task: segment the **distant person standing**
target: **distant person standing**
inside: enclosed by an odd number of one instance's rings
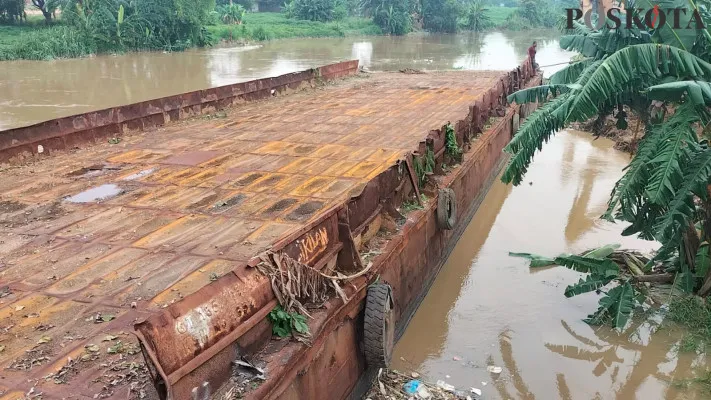
[[[537,43],[535,40],[532,45],[528,49],[528,55],[531,61],[534,71],[538,71],[538,65],[536,62]]]

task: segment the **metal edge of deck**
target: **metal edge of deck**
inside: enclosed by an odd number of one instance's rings
[[[188,398],[193,389],[207,384],[213,388],[220,386],[228,380],[231,373],[231,362],[246,349],[262,346],[271,338],[262,321],[275,304],[269,281],[250,267],[258,262],[256,258],[179,302],[137,324],[136,332],[162,398],[175,399]],[[354,261],[354,233],[363,231],[380,211],[381,203],[397,200],[392,195],[407,183],[397,164],[372,180],[361,193],[342,204],[334,206],[302,229],[281,240],[272,247],[271,251],[282,251],[294,257],[306,255],[308,264],[318,268],[338,260],[340,265]],[[488,116],[498,107],[505,106],[505,96],[535,77],[527,60],[523,65],[508,73],[502,72],[502,78],[473,105],[468,116],[456,124],[457,140],[465,144],[472,128],[481,130]],[[321,317],[314,322],[315,341],[313,348],[319,348],[338,325],[339,316],[358,314],[364,285],[355,285],[346,291],[351,301],[337,306],[335,298]],[[292,382],[299,369],[292,362],[288,371],[279,368],[273,372],[282,378],[277,381],[274,375],[252,394],[252,398],[275,398],[280,396]],[[421,142],[418,150],[422,154],[428,140],[435,144],[437,153],[444,147],[444,128],[433,132]],[[314,355],[312,350],[304,351],[294,349],[283,356],[289,359],[296,356],[298,365],[307,365]],[[418,286],[416,295],[427,288],[436,274],[430,273]],[[355,385],[355,380],[340,390],[340,397],[345,397]],[[355,283],[366,283],[375,276],[373,272]],[[450,243],[453,234],[448,232],[442,236]],[[469,157],[478,155],[476,149]]]
[[[506,159],[502,153],[494,154],[488,150],[493,146],[501,150],[510,139],[507,133],[512,132],[512,117],[518,114],[523,118],[535,110],[538,104],[511,105],[502,119],[479,137],[461,167],[442,178],[437,186],[453,188],[459,193],[471,192],[458,198],[459,217],[455,231],[443,231],[433,227],[436,217],[436,198],[423,210],[417,212],[402,229],[373,261],[372,273],[353,282],[347,293],[351,301],[345,305],[338,299],[333,299],[328,306],[330,326],[322,325],[322,331],[330,332],[332,336],[341,336],[331,341],[342,342],[343,326],[355,324],[356,332],[362,324],[362,310],[368,283],[377,276],[383,281],[393,285],[395,291],[409,282],[397,282],[397,277],[392,275],[392,270],[401,270],[401,280],[407,266],[401,261],[408,258],[409,251],[430,253],[432,247],[438,249],[434,257],[426,256],[425,268],[410,268],[410,273],[424,273],[418,293],[400,293],[400,309],[395,335],[400,338],[458,240],[482,201],[491,185],[503,166]],[[288,345],[301,350],[283,351],[288,357],[278,357],[266,366],[288,366],[281,369],[281,382],[271,385],[264,384],[246,398],[253,399],[303,398],[308,399],[331,399],[344,398],[360,400],[369,388],[378,369],[367,368],[361,355],[360,344],[354,341],[345,358],[339,348],[330,355],[327,342],[321,334],[321,340],[310,348],[305,348],[296,342]],[[326,397],[310,392],[299,397],[294,396],[296,390],[304,390],[304,382],[310,382],[308,375],[324,376],[328,371],[318,370],[320,359],[332,359],[339,359],[345,363],[338,368],[338,376],[342,376],[347,387],[337,395],[330,393]],[[352,367],[354,358],[361,374],[349,383],[348,364]],[[541,75],[532,75],[526,83],[526,88],[541,84]],[[409,247],[409,241],[426,244],[424,251],[419,245]],[[486,159],[487,166],[481,166],[482,158]],[[335,384],[334,392],[339,390],[339,385]],[[483,177],[478,173],[483,171],[487,172]],[[438,232],[433,236],[433,228]]]
[[[174,95],[50,120],[27,126],[0,131],[0,164],[21,162],[28,159],[48,156],[57,151],[69,150],[81,145],[120,136],[131,131],[141,131],[165,125],[170,122],[210,113],[240,104],[285,95],[306,87],[313,87],[322,81],[326,81],[355,74],[358,69],[358,60],[350,60],[297,72]]]

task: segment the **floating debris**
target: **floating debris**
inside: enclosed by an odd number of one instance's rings
[[[398,71],[401,73],[406,74],[424,74],[426,73],[422,71],[417,69],[409,68],[405,68]]]
[[[373,400],[408,399],[423,399],[442,400],[463,399],[472,398],[464,391],[458,391],[454,386],[450,385],[443,381],[439,381],[435,384],[427,382],[421,379],[412,379],[411,375],[420,375],[416,373],[408,374],[404,374],[394,370],[387,370],[381,369],[374,381],[371,389],[365,398]]]
[[[503,369],[501,367],[490,365],[491,366],[487,366],[487,370],[489,373],[498,374],[502,373]]]

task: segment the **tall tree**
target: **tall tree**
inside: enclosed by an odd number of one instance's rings
[[[456,33],[457,29],[457,19],[461,10],[461,5],[455,0],[422,0],[422,15],[425,29],[434,32]]]
[[[59,6],[59,2],[55,0],[32,0],[32,5],[42,12],[46,23],[50,23],[52,21],[54,13]]]

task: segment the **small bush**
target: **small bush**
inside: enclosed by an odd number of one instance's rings
[[[245,8],[241,5],[237,4],[230,4],[225,6],[218,6],[216,10],[220,18],[221,22],[228,25],[235,24],[239,25],[243,22],[246,12]]]
[[[303,335],[309,333],[309,328],[307,324],[307,320],[305,316],[295,312],[286,312],[279,304],[267,316],[268,321],[272,323],[272,333],[277,336],[282,337],[286,337],[290,336],[294,333]]]
[[[325,22],[343,19],[347,16],[347,11],[345,3],[341,0],[293,0],[286,6],[285,11],[288,17],[305,20]]]
[[[252,30],[251,37],[255,40],[262,41],[266,41],[271,39],[270,35],[263,26],[260,26]]]
[[[477,0],[471,4],[467,11],[465,19],[465,28],[475,32],[480,32],[492,27],[493,25],[489,16],[489,9],[485,8],[481,0]]]
[[[456,33],[457,29],[457,18],[461,11],[461,5],[455,0],[423,0],[422,5],[422,11],[424,26],[425,29],[432,32],[437,32]]]
[[[370,19],[354,17],[344,19],[339,21],[326,23],[293,19],[288,18],[282,13],[248,13],[242,25],[240,26],[219,24],[214,26],[209,26],[208,29],[214,36],[223,40],[243,41],[250,40],[271,40],[287,38],[310,37],[339,37],[353,35],[377,35],[383,33]]]
[[[387,8],[380,8],[375,12],[374,21],[386,33],[394,35],[404,35],[412,30],[412,17],[407,9],[400,7],[391,6]]]
[[[521,17],[518,13],[514,13],[507,18],[505,25],[508,30],[515,31],[520,31],[527,30],[531,29],[531,24],[528,20]]]

